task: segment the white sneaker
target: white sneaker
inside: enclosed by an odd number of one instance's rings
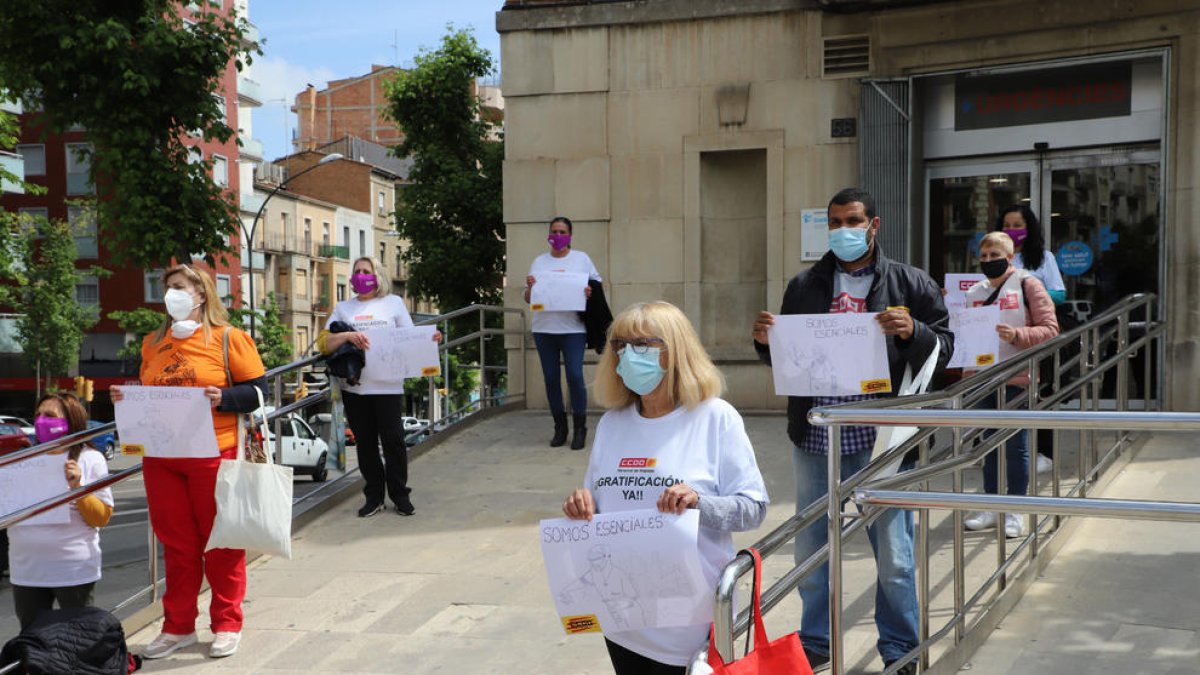
[[[1038,474],[1052,473],[1053,468],[1053,461],[1044,454],[1038,453],[1036,461],[1036,469]]]
[[[240,644],[241,632],[217,632],[211,645],[209,655],[213,658],[218,658],[230,656],[236,652]]]
[[[185,635],[180,635],[163,632],[147,645],[142,654],[143,658],[148,659],[164,658],[183,648],[196,644],[197,636],[195,632]]]
[[[996,523],[996,514],[992,512],[981,511],[974,514],[964,520],[964,525],[967,530],[976,531],[994,527]]]
[[[1007,538],[1018,538],[1023,535],[1024,527],[1024,521],[1023,516],[1016,514],[1005,514],[1005,533]]]

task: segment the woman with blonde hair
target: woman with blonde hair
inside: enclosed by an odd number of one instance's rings
[[[221,459],[234,459],[238,451],[238,415],[259,408],[259,392],[266,393],[265,369],[251,336],[230,324],[228,314],[219,297],[212,276],[181,263],[166,270],[162,277],[165,288],[164,301],[169,318],[160,329],[143,339],[140,381],[143,386],[202,387],[213,405],[213,420],[220,457],[204,458],[143,458],[143,473],[152,528],[164,547],[167,587],[163,597],[164,621],[162,632],[142,652],[145,658],[161,658],[196,643],[197,600],[204,578],[211,587],[210,627],[215,637],[208,653],[213,657],[226,657],[236,652],[240,642],[246,585],[245,550],[205,549],[215,517],[215,481]],[[114,402],[124,398],[119,386],[110,388]]]
[[[735,554],[730,533],[758,528],[765,516],[768,497],[752,448],[737,410],[720,398],[724,379],[707,354],[685,314],[666,301],[632,305],[615,318],[609,333],[609,345],[598,363],[595,390],[596,399],[609,410],[599,421],[583,486],[567,497],[562,509],[569,519],[590,519],[595,513],[654,508],[663,513],[681,514],[687,509],[699,509],[698,551],[706,581],[715,589],[721,569]],[[606,633],[606,643],[616,674],[684,674],[688,660],[706,643],[708,625],[642,629]],[[621,490],[621,475],[629,475],[624,460],[633,452],[647,461],[639,463],[638,476],[647,484],[669,485],[662,490]]]
[[[408,461],[403,426],[404,404],[404,379],[387,373],[370,373],[369,380],[351,384],[343,380],[341,386],[347,421],[355,437],[359,471],[364,480],[365,503],[358,511],[358,517],[370,517],[384,509],[386,496],[390,497],[398,514],[409,517],[416,512],[410,498],[411,489],[408,485]],[[390,283],[386,269],[373,257],[360,257],[353,262],[350,284],[356,295],[337,304],[330,315],[325,328],[318,337],[317,346],[323,354],[330,355],[347,343],[365,351],[370,349],[370,342],[364,330],[375,328],[408,328],[414,325],[404,301],[390,292]],[[440,332],[435,332],[434,341],[441,341]],[[335,333],[330,329],[343,329]]]

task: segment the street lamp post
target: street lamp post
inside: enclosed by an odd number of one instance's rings
[[[246,232],[244,222],[242,226],[243,233],[246,237],[246,244],[248,253],[247,260],[249,287],[250,333],[252,338],[256,338],[256,318],[254,280],[254,266],[253,251],[254,237],[258,224],[268,202],[293,179],[312,171],[324,164],[343,159],[343,155],[339,153],[332,153],[323,157],[315,164],[299,172],[284,179],[269,193],[260,206],[251,224],[249,232]]]

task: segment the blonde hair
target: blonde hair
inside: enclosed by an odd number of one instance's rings
[[[724,378],[710,358],[690,322],[681,310],[668,302],[657,301],[635,304],[622,311],[611,324],[607,337],[655,337],[663,340],[666,359],[664,379],[671,402],[691,409],[705,400],[720,395],[724,387]],[[600,404],[611,409],[626,407],[638,401],[638,395],[628,388],[616,371],[618,356],[609,344],[605,348],[597,367],[597,373],[594,385],[595,397]]]
[[[204,294],[205,298],[201,306],[201,322],[206,343],[211,339],[212,327],[217,326],[231,326],[228,312],[218,296],[214,280],[209,274],[202,273],[187,264],[179,264],[169,268],[163,272],[161,279],[165,288],[171,277],[177,274],[182,274],[196,287]],[[172,323],[172,319],[168,316],[166,320],[154,334],[154,344],[164,339]]]
[[[377,284],[376,289],[367,297],[374,298],[381,298],[391,294],[391,282],[385,266],[374,257],[368,256],[362,256],[354,260],[351,266],[352,274],[354,266],[361,261],[366,261],[371,265]]]
[[[1014,244],[1010,236],[1004,232],[994,231],[986,234],[981,240],[979,246],[980,251],[986,247],[990,247],[999,249],[1004,252],[1006,257],[1013,256],[1015,251]]]

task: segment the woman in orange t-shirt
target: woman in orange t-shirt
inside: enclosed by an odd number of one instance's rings
[[[210,627],[215,637],[208,653],[214,657],[230,656],[238,649],[243,619],[242,604],[246,586],[245,551],[232,549],[205,550],[215,517],[215,481],[221,458],[234,459],[238,449],[238,414],[250,412],[260,407],[256,388],[266,393],[265,369],[253,340],[242,330],[232,327],[210,276],[185,265],[177,265],[164,272],[164,301],[171,318],[142,342],[141,385],[203,387],[214,408],[213,417],[220,458],[144,458],[143,469],[150,519],[155,534],[163,544],[167,586],[163,599],[165,621],[160,635],[145,648],[144,658],[160,658],[196,643],[197,600],[204,577],[211,587]],[[223,350],[224,332],[229,332],[228,378]],[[114,402],[123,398],[119,387],[111,387]]]

